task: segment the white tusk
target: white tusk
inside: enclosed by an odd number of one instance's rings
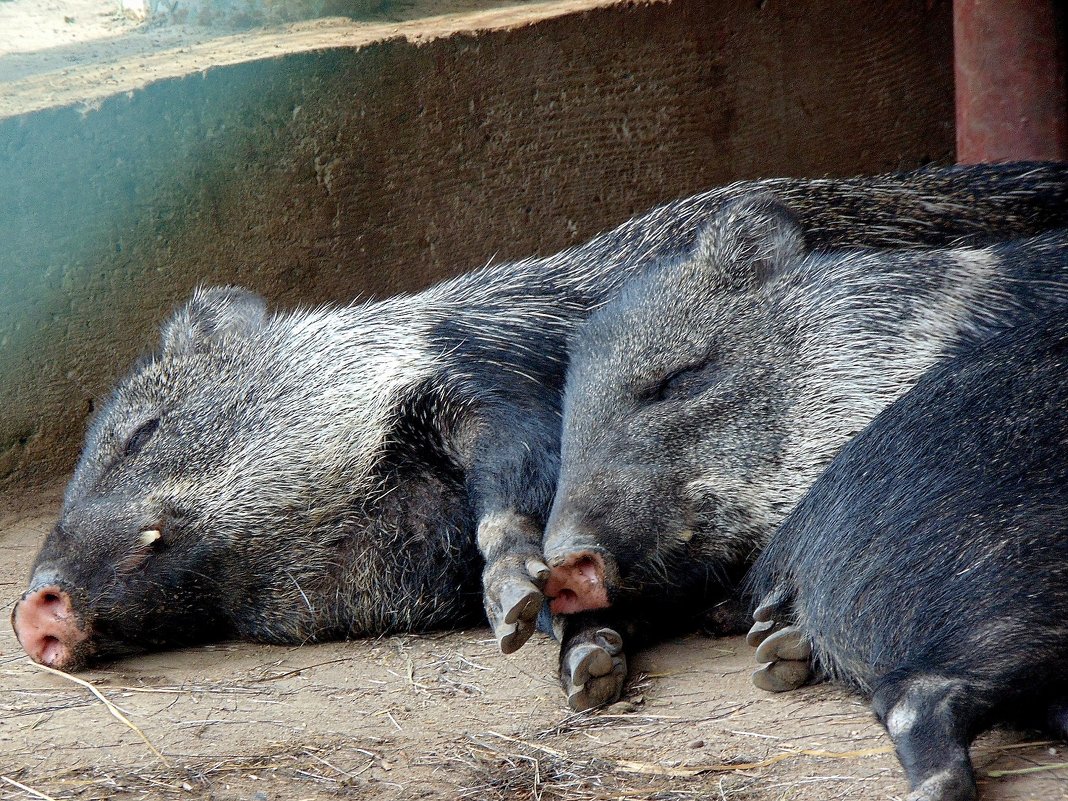
[[[142,546],[149,546],[161,538],[161,532],[157,529],[148,529],[141,532],[139,536],[139,541]]]

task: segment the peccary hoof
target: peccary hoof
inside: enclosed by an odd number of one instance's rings
[[[777,621],[755,622],[746,636],[746,643],[752,647],[757,647],[769,636],[776,630]]]
[[[575,641],[561,657],[561,679],[568,697],[568,705],[577,712],[613,703],[620,698],[627,673],[622,637],[612,629],[602,628],[592,633],[591,640]]]
[[[502,653],[511,654],[521,647],[533,633],[538,615],[544,601],[543,595],[537,588],[530,586],[523,587],[517,583],[508,586],[503,599],[504,622],[496,629]]]
[[[763,639],[756,651],[756,661],[762,663],[784,660],[788,661],[809,660],[812,653],[811,642],[800,629],[794,626],[790,626],[777,631]]]
[[[773,622],[786,614],[788,606],[788,598],[786,593],[780,589],[776,589],[762,599],[754,611],[753,618],[757,623]]]
[[[485,583],[486,613],[491,622],[502,653],[511,654],[523,646],[535,631],[537,619],[544,603],[544,596],[534,581],[543,580],[548,573],[548,567],[538,559],[529,558],[524,561],[521,568],[508,559],[488,571]]]
[[[759,689],[775,693],[788,691],[798,688],[807,682],[811,675],[811,667],[807,660],[784,660],[771,663],[762,667],[752,674],[752,683]]]

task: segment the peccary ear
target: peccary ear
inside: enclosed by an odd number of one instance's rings
[[[258,294],[239,287],[226,286],[209,288],[198,288],[186,305],[178,310],[162,329],[162,345],[164,351],[195,350],[232,335],[250,332],[260,327],[267,316],[266,301]]]
[[[772,194],[765,192],[756,192],[746,194],[724,204],[710,223],[699,235],[694,255],[708,269],[713,270],[722,288],[738,290],[759,286],[777,273],[783,265],[804,255],[805,249],[803,234],[794,214]]]

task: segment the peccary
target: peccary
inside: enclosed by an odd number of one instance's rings
[[[770,535],[842,445],[940,358],[1007,325],[1041,314],[1068,294],[1068,234],[1063,230],[1035,238],[980,248],[883,251],[809,251],[793,214],[769,193],[758,193],[729,202],[702,233],[692,256],[662,264],[635,279],[583,326],[572,345],[565,400],[561,466],[557,494],[545,534],[545,559],[553,570],[545,587],[553,612],[576,618],[562,636],[561,678],[574,708],[592,707],[618,698],[626,675],[627,651],[686,626],[731,631],[731,616],[717,609]]]
[[[235,289],[201,291],[164,326],[160,350],[135,366],[97,413],[59,516],[35,563],[29,589],[12,613],[16,632],[32,658],[67,670],[128,648],[156,647],[233,636],[273,642],[300,642],[462,624],[477,618],[481,570],[484,608],[504,651],[517,649],[531,634],[542,603],[542,533],[555,488],[566,342],[581,320],[643,266],[690,248],[697,229],[724,201],[756,186],[770,187],[793,203],[811,244],[880,246],[992,239],[1068,224],[1068,164],[1020,164],[942,169],[895,176],[846,180],[776,180],[731,185],[664,206],[557,256],[481,269],[423,292],[350,307],[270,314],[258,297]]]
[[[967,801],[977,795],[968,749],[975,736],[996,723],[1045,728],[1061,739],[1068,736],[1068,477],[1068,309],[1041,322],[1010,329],[981,346],[933,369],[846,445],[772,537],[748,580],[759,599],[758,660],[773,662],[754,676],[757,686],[783,688],[773,668],[785,666],[795,685],[811,658],[818,672],[870,696],[876,713],[893,740],[912,789],[911,801]],[[768,622],[794,624],[768,635]]]

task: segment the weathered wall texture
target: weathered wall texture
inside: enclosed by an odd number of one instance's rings
[[[335,15],[358,17],[379,11],[393,4],[390,0],[119,0],[123,12],[140,19],[151,19],[168,23],[211,25],[254,25]]]
[[[874,172],[952,159],[954,135],[949,3],[911,2],[675,0],[667,4],[623,4],[506,30],[413,43],[396,39],[361,49],[332,49],[206,70],[110,98],[93,108],[54,108],[0,122],[0,492],[39,482],[70,469],[76,456],[88,412],[135,355],[153,342],[158,322],[198,283],[236,282],[255,288],[279,304],[310,304],[414,290],[478,264],[563,249],[661,201],[740,177]]]

